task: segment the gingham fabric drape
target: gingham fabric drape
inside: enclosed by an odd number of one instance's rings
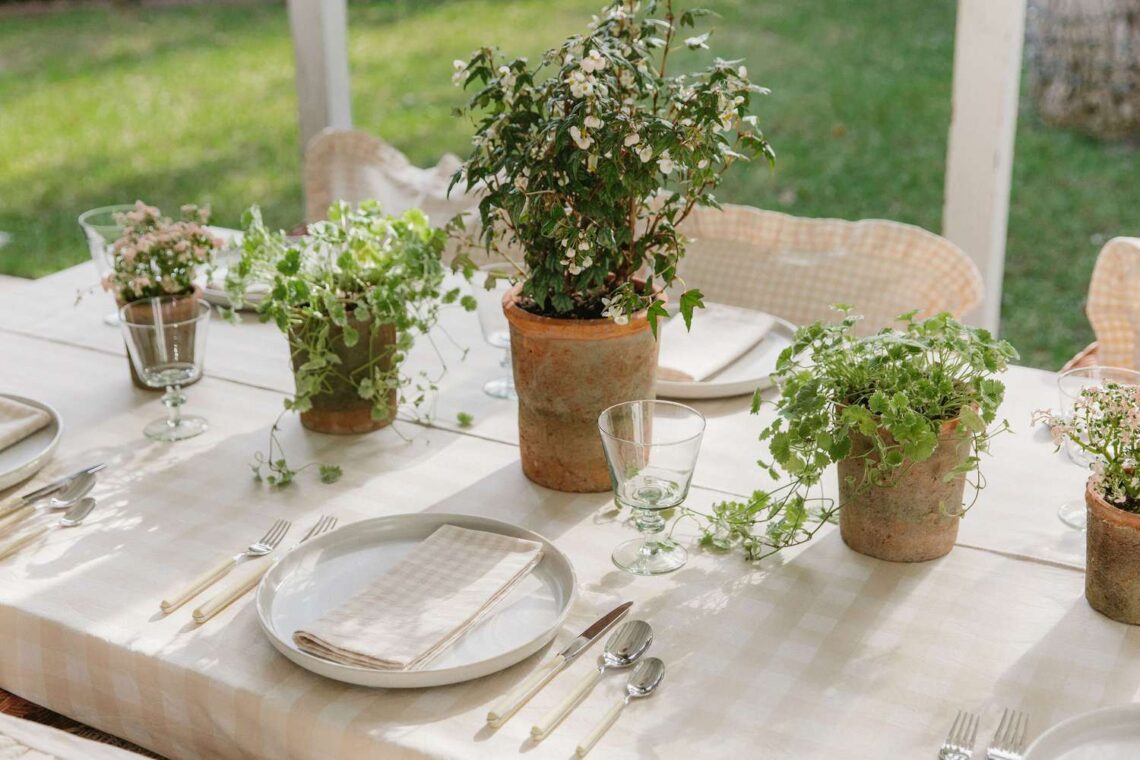
[[[1100,252],[1091,278],[1086,312],[1097,339],[1097,363],[1106,366],[1140,369],[1140,238],[1118,237],[1109,241]]]
[[[838,318],[831,304],[848,303],[864,318],[856,330],[866,335],[893,323],[898,314],[917,309],[921,317],[947,311],[959,317],[981,302],[983,291],[982,277],[973,262],[952,242],[913,225],[881,220],[809,219],[727,203],[722,210],[698,207],[680,227],[690,241],[678,270],[687,287],[701,289],[707,300],[765,311],[798,324]]]

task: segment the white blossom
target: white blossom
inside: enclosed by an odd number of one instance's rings
[[[675,164],[669,155],[667,150],[662,153],[662,154],[657,163],[659,170],[666,175],[670,174],[675,169]]]
[[[467,63],[456,58],[453,62],[453,66],[454,72],[452,76],[452,81],[454,85],[459,86],[463,84],[466,77],[466,73]]]
[[[653,151],[651,146],[646,145],[639,151],[638,156],[643,163],[645,163],[651,160],[653,156]]]
[[[624,138],[623,143],[626,147],[631,147],[639,143],[641,139],[640,135],[636,131],[628,135]]]
[[[584,120],[584,124],[587,128],[598,129],[603,126],[602,120],[590,113]]]
[[[738,76],[742,79],[746,79],[748,75],[747,68],[743,65],[741,65],[737,71]]]
[[[589,148],[593,143],[593,139],[579,129],[577,125],[570,126],[569,133],[571,137],[580,149],[585,150]]]

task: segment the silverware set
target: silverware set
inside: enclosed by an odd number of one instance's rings
[[[617,719],[631,700],[647,697],[653,694],[664,678],[665,668],[663,661],[655,657],[641,658],[653,642],[653,630],[647,622],[636,620],[624,623],[609,637],[595,669],[591,670],[554,709],[549,712],[531,728],[532,739],[537,742],[545,738],[588,696],[609,670],[633,668],[623,694],[576,749],[578,757],[584,757]],[[493,727],[500,727],[531,698],[625,615],[633,604],[626,602],[613,610],[585,630],[566,648],[538,667],[534,673],[500,699],[488,712],[487,723]]]
[[[23,534],[0,546],[0,561],[29,545],[54,528],[70,528],[81,524],[96,505],[96,500],[87,496],[96,483],[95,474],[106,467],[103,463],[90,466],[21,496],[16,506],[0,512],[0,536],[15,532],[24,522],[45,511],[66,510],[60,520],[54,524],[43,524]]]
[[[1026,749],[1028,736],[1028,714],[1005,707],[998,726],[986,750],[985,760],[1021,760]],[[977,714],[959,710],[948,735],[939,751],[939,760],[970,760],[973,755],[980,718]]]

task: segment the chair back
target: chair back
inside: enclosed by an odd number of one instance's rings
[[[1099,253],[1090,282],[1086,312],[1097,339],[1096,360],[1099,365],[1140,370],[1140,237],[1118,237],[1109,241]]]

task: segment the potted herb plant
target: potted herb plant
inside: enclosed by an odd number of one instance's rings
[[[1092,474],[1087,482],[1085,494],[1087,513],[1085,596],[1091,606],[1113,620],[1140,626],[1140,474],[1136,471],[1140,457],[1140,387],[1109,382],[1103,385],[1084,388],[1075,404],[1071,416],[1062,418],[1049,411],[1037,412],[1033,419],[1047,423],[1058,447],[1067,439],[1093,457]]]
[[[780,388],[775,419],[759,436],[768,444],[773,463],[761,463],[776,478],[787,477],[783,485],[771,491],[758,491],[747,501],[718,504],[710,516],[687,510],[685,514],[707,520],[702,542],[719,548],[742,547],[749,559],[758,559],[811,538],[821,525],[838,513],[842,538],[854,551],[890,561],[923,561],[943,556],[953,548],[960,519],[968,509],[963,497],[968,478],[977,491],[984,483],[978,470],[980,454],[987,452],[991,437],[1009,427],[1004,421],[994,426],[996,412],[1004,396],[1004,384],[995,377],[1018,355],[1009,343],[994,338],[988,331],[963,325],[945,313],[920,321],[913,313],[900,316],[901,327],[858,338],[853,331],[857,318],[841,307],[845,317],[837,323],[817,323],[797,329],[794,341],[780,356],[773,379]],[[824,497],[820,482],[830,465],[838,466],[838,499]],[[757,392],[752,411],[760,409],[760,396]]]
[[[476,91],[463,111],[476,121],[473,152],[451,181],[481,192],[479,208],[481,242],[492,252],[522,251],[522,261],[514,262],[525,277],[503,300],[511,331],[513,368],[518,395],[521,456],[524,474],[541,485],[565,491],[603,491],[611,488],[596,424],[599,413],[615,403],[654,396],[657,319],[666,314],[663,291],[674,283],[685,242],[677,227],[696,205],[717,205],[712,193],[728,168],[739,161],[774,154],[748,110],[754,96],[767,91],[751,83],[741,62],[717,59],[704,70],[682,74],[672,72],[679,49],[707,49],[708,33],[682,37],[706,11],[674,12],[672,3],[623,0],[609,4],[584,34],[572,36],[532,65],[524,58],[509,59],[487,47],[456,63],[455,81]],[[682,292],[678,307],[687,323],[701,302],[699,290]]]
[[[459,289],[443,290],[444,270],[440,257],[446,237],[445,231],[432,228],[423,212],[413,209],[399,216],[386,216],[375,201],[366,201],[355,210],[341,201],[329,208],[328,220],[310,224],[304,236],[294,237],[267,229],[256,206],[245,213],[241,258],[226,274],[226,292],[235,307],[240,307],[249,288],[256,284],[268,286],[268,292],[257,306],[262,321],[273,321],[288,338],[296,388],[285,409],[299,411],[302,424],[312,431],[335,434],[364,433],[392,423],[399,403],[413,390],[411,401],[418,404],[435,385],[424,376],[417,381],[403,372],[403,362],[417,334],[426,334],[436,322],[441,304],[459,301]],[[467,309],[475,307],[469,295],[462,300]],[[269,464],[275,462],[271,438]]]
[[[121,236],[112,244],[109,254],[111,269],[102,282],[103,288],[113,293],[120,308],[133,302],[161,296],[187,296],[186,312],[187,318],[196,313],[194,304],[202,293],[194,281],[202,271],[213,264],[214,255],[223,243],[206,228],[210,210],[192,205],[182,206],[180,220],[174,221],[155,207],[137,200],[133,209],[115,215],[114,220],[122,229]],[[140,380],[132,363],[128,362],[133,383],[141,389],[154,390]]]

